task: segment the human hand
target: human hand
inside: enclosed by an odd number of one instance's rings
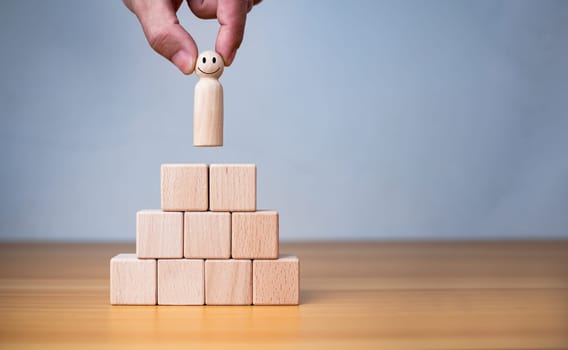
[[[142,26],[145,35],[151,47],[157,52],[172,62],[185,74],[189,74],[193,72],[198,52],[196,44],[192,37],[180,24],[176,14],[184,0],[123,0],[124,4],[136,15]],[[222,56],[226,66],[230,66],[243,39],[245,25],[247,13],[262,0],[187,0],[190,9],[198,17],[204,19],[217,18],[220,25],[216,40],[215,49]]]

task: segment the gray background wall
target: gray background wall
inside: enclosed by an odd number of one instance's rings
[[[419,1],[415,2],[343,1],[265,1],[249,15],[245,41],[233,66],[221,77],[225,90],[225,147],[218,149],[196,149],[191,146],[193,90],[197,77],[185,77],[149,48],[134,16],[118,1],[6,1],[0,2],[0,239],[134,240],[135,213],[138,209],[159,207],[159,164],[166,162],[253,162],[258,164],[258,204],[281,211],[281,239],[358,239],[568,237],[568,2],[558,1]],[[185,5],[179,16],[203,50],[213,47],[217,22],[194,19]]]

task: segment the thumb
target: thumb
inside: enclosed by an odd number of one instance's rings
[[[192,74],[197,56],[197,48],[193,39],[187,31],[181,26],[177,17],[175,5],[170,0],[154,0],[145,2],[145,6],[141,6],[133,10],[138,18],[141,24],[146,37],[150,45],[154,50],[177,66],[179,70],[186,74]]]

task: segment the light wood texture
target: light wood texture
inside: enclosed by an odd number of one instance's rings
[[[205,51],[199,55],[196,65],[195,71],[200,79],[195,87],[194,98],[194,113],[193,146],[223,146],[223,123],[224,115],[223,88],[218,79],[222,74],[224,67],[223,59],[220,55],[212,51]]]
[[[110,261],[110,303],[116,305],[156,305],[156,260],[152,259],[148,259],[142,260],[137,258],[135,254],[120,254],[113,257]]]
[[[231,254],[231,214],[224,212],[186,212],[184,220],[184,256],[188,258],[229,259]]]
[[[136,227],[136,253],[139,258],[183,258],[183,213],[177,212],[165,212],[158,210],[144,210],[137,212]]]
[[[209,180],[208,178],[209,172],[207,164],[161,164],[161,209],[165,211],[206,211],[208,208],[208,201],[209,191],[208,186]]]
[[[295,305],[299,304],[299,295],[300,286],[299,282],[300,270],[300,263],[298,257],[290,255],[283,255],[276,260],[253,260],[253,304],[258,305]]]
[[[232,214],[232,257],[236,259],[277,259],[279,254],[279,219],[278,212],[274,211],[259,211],[255,212],[237,212]]]
[[[206,260],[205,265],[205,287],[206,299],[205,301],[207,305],[248,305],[252,304],[252,265],[250,260]]]
[[[256,211],[256,165],[252,164],[212,164],[210,167],[210,211]]]
[[[134,244],[0,244],[0,349],[77,349],[89,348],[124,349],[377,349],[566,349],[568,342],[568,241],[509,242],[353,243],[281,243],[281,251],[297,254],[301,261],[301,299],[300,306],[109,306],[109,258],[115,254],[134,250]]]
[[[158,261],[158,305],[204,305],[204,260],[198,259],[162,259]]]

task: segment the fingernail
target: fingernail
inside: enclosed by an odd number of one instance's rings
[[[176,65],[181,72],[187,75],[192,73],[194,69],[194,64],[192,56],[188,53],[182,50],[178,52],[173,56],[171,61]]]
[[[225,62],[226,64],[226,66],[230,66],[232,63],[236,55],[236,50],[235,50],[233,51],[232,51],[227,60],[229,62]]]

